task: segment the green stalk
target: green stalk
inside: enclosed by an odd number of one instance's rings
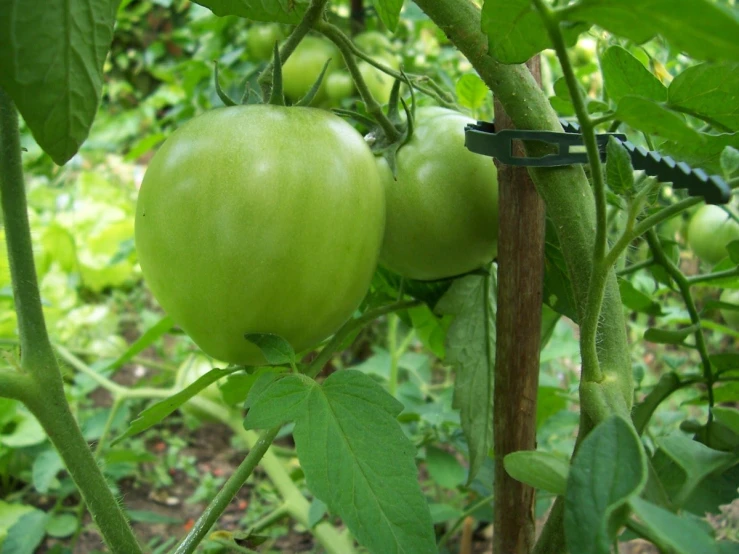
[[[281,428],[282,425],[263,431],[252,447],[249,453],[200,516],[191,530],[175,551],[175,554],[190,554],[194,552],[198,545],[202,541],[233,499],[264,455]]]
[[[677,266],[665,255],[654,228],[647,232],[646,237],[656,263],[662,266],[677,285],[680,291],[687,308],[691,322],[696,328],[694,335],[696,348],[700,355],[708,398],[709,407],[714,407],[714,393],[713,389],[714,379],[712,364],[708,352],[698,312],[690,290],[690,283]],[[709,410],[709,424],[712,419],[712,412]]]
[[[17,112],[11,98],[0,88],[0,185],[10,268],[19,329],[22,358],[21,367],[28,376],[27,386],[19,397],[37,418],[58,451],[65,465],[88,507],[112,553],[135,554],[141,550],[121,508],[112,493],[70,410],[64,393],[63,382],[48,336],[42,310],[34,262],[23,177]]]
[[[301,21],[295,28],[279,50],[280,58],[283,65],[301,41],[321,18],[326,4],[328,0],[312,0],[311,3]],[[263,98],[266,102],[271,94],[273,70],[273,64],[271,61],[258,78],[258,82],[262,91]]]
[[[400,137],[400,133],[382,110],[382,106],[375,100],[365,82],[354,57],[353,50],[353,45],[350,41],[339,28],[325,21],[319,21],[315,24],[315,28],[322,33],[333,42],[341,52],[345,62],[357,89],[366,107],[367,111],[377,122],[380,125],[389,141],[394,142]]]
[[[422,302],[415,300],[401,301],[378,308],[367,312],[358,318],[351,320],[344,324],[308,367],[305,371],[305,374],[311,377],[315,377],[321,370],[331,357],[351,334],[355,330],[362,327],[377,318],[386,314],[417,306]]]
[[[416,4],[432,19],[467,58],[487,85],[501,102],[517,128],[548,130],[562,132],[560,123],[546,96],[525,66],[501,64],[488,54],[488,39],[482,34],[480,9],[468,0],[415,0]],[[595,311],[588,308],[590,283],[594,268],[593,256],[597,223],[594,194],[581,165],[558,168],[529,168],[530,173],[539,193],[545,201],[547,213],[556,230],[571,280],[579,321],[583,323],[585,314]],[[632,372],[624,317],[615,272],[606,271],[602,307],[596,331],[597,357],[600,369],[610,389],[618,389],[626,407],[630,406],[633,400]],[[547,146],[532,142],[526,145],[530,156],[540,156],[551,152]]]

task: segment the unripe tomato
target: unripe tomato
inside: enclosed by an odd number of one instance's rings
[[[283,34],[279,25],[275,24],[267,24],[263,25],[253,25],[248,31],[246,41],[248,55],[253,59],[263,61],[272,59],[274,46],[278,42],[283,38]]]
[[[387,209],[386,231],[380,259],[384,265],[403,276],[414,279],[431,280],[454,276],[477,269],[494,258],[497,252],[498,189],[496,168],[491,159],[471,152],[464,147],[464,126],[475,121],[454,111],[434,107],[417,109],[414,135],[397,153],[397,181],[393,180],[392,172],[383,158],[377,158],[386,189]]]
[[[284,337],[297,352],[312,347],[336,331],[354,312],[366,293],[376,265],[383,234],[385,210],[383,189],[373,154],[361,136],[349,124],[329,112],[310,108],[252,105],[217,109],[195,118],[174,133],[155,154],[146,173],[137,203],[135,238],[142,271],[149,286],[159,303],[205,352],[217,359],[236,364],[257,365],[266,362],[258,348],[244,339],[247,333],[272,333]]]
[[[300,100],[311,88],[318,78],[327,60],[332,59],[326,75],[340,67],[343,63],[341,55],[331,42],[317,37],[305,36],[283,66],[282,70],[283,80],[283,88],[285,96],[293,102]],[[318,106],[326,97],[326,77],[323,81],[314,99],[313,104]]]
[[[739,330],[739,311],[726,309],[722,309],[721,312],[723,318],[729,327]],[[720,301],[723,302],[739,306],[739,289],[725,289],[720,297]]]
[[[739,225],[721,208],[715,205],[704,205],[693,215],[688,228],[688,244],[695,254],[704,262],[713,265],[728,256],[727,245],[734,240],[739,240]]]
[[[350,74],[344,71],[335,71],[326,77],[326,94],[333,104],[337,104],[342,100],[351,96],[354,90],[354,83]]]
[[[192,354],[181,364],[177,371],[175,381],[176,388],[180,390],[185,388],[210,371],[215,367],[208,358],[199,354]],[[199,392],[197,396],[221,405],[225,404],[218,383],[213,383]],[[203,410],[198,409],[193,403],[187,402],[181,406],[181,410],[202,419],[213,421],[214,419],[211,415]]]

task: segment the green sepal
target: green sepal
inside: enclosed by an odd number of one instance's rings
[[[323,79],[331,61],[332,61],[330,57],[325,63],[319,76],[305,96],[298,101],[295,105],[305,107],[309,106],[314,99],[322,83]]]
[[[285,106],[285,101],[283,91],[282,64],[280,56],[278,44],[275,43],[273,51],[273,61],[272,86],[269,99],[268,104],[280,106]]]
[[[219,74],[218,61],[214,59],[214,64],[215,68],[214,77],[216,93],[223,103],[228,107],[237,105],[237,103],[230,98],[227,94],[222,88],[220,84],[219,78]]]

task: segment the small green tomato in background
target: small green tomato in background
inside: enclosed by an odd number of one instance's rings
[[[306,35],[284,64],[282,69],[284,94],[290,101],[296,102],[306,95],[318,78],[327,60],[332,59],[326,74],[329,75],[334,71],[342,66],[343,62],[340,53],[330,41],[316,37]],[[326,98],[326,75],[314,99],[313,105],[320,105]]]
[[[339,70],[333,72],[326,77],[326,94],[332,105],[338,105],[342,100],[351,96],[354,91],[354,83],[350,74],[345,71]]]
[[[688,228],[688,244],[698,258],[709,264],[714,265],[729,255],[726,246],[734,240],[739,240],[739,224],[730,217],[721,207],[714,205],[704,205],[693,215]]]
[[[252,59],[262,61],[270,60],[272,58],[274,46],[277,42],[281,41],[283,37],[283,33],[279,25],[275,24],[266,24],[262,25],[255,25],[249,28],[246,39],[247,53]]]
[[[497,171],[490,158],[472,153],[464,147],[464,126],[475,121],[455,111],[434,107],[417,109],[413,138],[399,150],[397,160],[397,182],[383,157],[378,159],[387,197],[387,222],[381,257],[382,264],[405,277],[423,280],[435,280],[462,274],[479,268],[493,259],[497,252],[498,200]]]
[[[733,329],[739,330],[739,310],[722,309],[721,312],[723,318],[729,327]],[[725,289],[720,297],[720,301],[725,303],[732,304],[739,306],[739,289]]]
[[[243,337],[251,333],[273,333],[285,338],[297,352],[313,347],[332,334],[355,312],[365,295],[376,267],[384,229],[385,200],[375,158],[362,136],[344,120],[325,110],[267,105],[251,105],[215,109],[192,120],[173,133],[152,159],[142,184],[136,210],[135,242],[144,278],[159,303],[208,355],[233,364],[262,365],[266,362],[259,349]]]

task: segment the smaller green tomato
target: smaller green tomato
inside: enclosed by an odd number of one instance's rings
[[[465,126],[475,121],[461,113],[435,107],[417,109],[413,137],[397,152],[397,181],[393,177],[385,158],[377,158],[386,191],[387,215],[384,240],[380,258],[383,265],[408,279],[433,280],[456,276],[476,269],[493,260],[497,252],[498,202],[497,170],[491,159],[471,153],[465,146]]]
[[[292,101],[296,102],[306,95],[318,78],[327,60],[332,59],[327,71],[327,76],[342,65],[341,53],[328,41],[314,36],[307,36],[299,44],[295,50],[284,64],[282,70],[284,95]],[[325,76],[312,104],[318,105],[327,97]]]
[[[269,24],[265,25],[254,25],[248,31],[246,42],[248,54],[252,59],[262,61],[271,59],[273,55],[274,44],[283,39],[283,34],[279,25],[275,24]]]
[[[727,325],[733,329],[739,330],[739,310],[721,309],[721,314]],[[720,301],[725,303],[732,304],[739,306],[739,289],[725,289],[720,297]]]
[[[726,247],[734,240],[739,240],[739,224],[730,217],[721,207],[714,205],[704,205],[693,215],[688,228],[688,244],[698,258],[709,264],[714,265],[729,255]]]
[[[335,71],[326,77],[326,93],[332,104],[337,105],[344,99],[350,97],[354,90],[354,83],[350,74],[344,71]]]

